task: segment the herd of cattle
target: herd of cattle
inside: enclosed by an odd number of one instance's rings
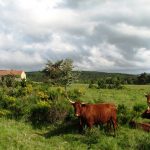
[[[107,127],[109,127],[113,126],[114,134],[115,136],[115,131],[117,127],[117,107],[113,104],[109,103],[91,104],[84,103],[77,101],[76,102],[69,100],[71,104],[72,104],[74,108],[75,116],[79,118],[79,130],[82,131],[85,126],[85,125],[90,128],[91,128],[94,126],[92,125],[107,124]],[[150,123],[136,123],[137,122],[133,121],[134,120],[130,121],[129,125],[134,128],[140,128],[146,131],[150,132]],[[148,108],[147,109],[141,116],[143,118],[145,118],[150,119],[150,94],[146,95],[145,95],[147,99]]]

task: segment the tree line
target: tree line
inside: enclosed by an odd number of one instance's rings
[[[73,61],[70,59],[66,59],[62,60],[59,60],[55,62],[48,60],[44,70],[35,72],[27,72],[28,81],[29,80],[39,82],[48,82],[53,83],[58,82],[64,85],[65,85],[69,84],[70,80],[72,83],[72,79],[75,82],[80,83],[84,83],[88,84],[92,83],[96,84],[102,80],[106,82],[111,82],[116,81],[120,83],[121,84],[150,84],[150,74],[145,72],[138,75],[131,74],[115,73],[110,73],[91,71],[74,71]]]

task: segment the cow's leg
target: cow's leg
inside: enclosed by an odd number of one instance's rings
[[[113,125],[114,132],[114,136],[116,136],[116,133],[115,133],[117,126],[117,120],[114,118],[112,118],[111,121]]]
[[[91,129],[94,123],[92,122],[94,121],[89,121],[87,124],[89,128],[90,129]]]
[[[79,124],[79,132],[80,134],[83,130],[83,122],[81,118],[80,117]]]
[[[107,123],[107,131],[110,131],[111,129],[111,123],[112,123],[110,119]]]

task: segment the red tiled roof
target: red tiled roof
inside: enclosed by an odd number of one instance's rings
[[[24,71],[20,70],[0,70],[0,76],[9,75],[22,75],[20,74]]]

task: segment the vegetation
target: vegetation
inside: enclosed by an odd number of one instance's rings
[[[49,79],[52,84],[56,85],[60,85],[65,87],[65,91],[67,87],[67,86],[71,84],[74,79],[75,81],[76,76],[73,73],[73,61],[70,59],[64,59],[66,60],[61,60],[54,63],[52,63],[49,59],[46,65],[44,70],[43,71],[45,74]]]
[[[92,82],[93,84],[97,84],[99,80],[106,80],[112,78],[112,79],[114,78],[118,78],[120,80],[121,84],[137,84],[135,85],[139,84],[143,85],[146,84],[150,84],[150,74],[146,73],[143,73],[139,75],[124,74],[118,73],[105,73],[101,72],[85,71],[77,72],[79,71],[74,71],[72,72],[76,74],[80,74],[80,76],[78,75],[78,83],[90,84]],[[45,82],[47,80],[44,73],[42,72],[27,72],[28,79],[33,80],[31,81],[41,82]]]
[[[30,79],[26,82],[24,79],[20,82],[11,77],[6,77],[0,81],[0,91],[0,149],[41,149],[58,149],[63,150],[70,149],[68,150],[86,149],[101,150],[110,149],[114,150],[119,149],[144,150],[148,150],[150,146],[150,137],[148,133],[138,129],[132,129],[129,127],[129,123],[132,119],[138,122],[149,122],[149,120],[140,118],[141,113],[144,112],[147,107],[146,99],[144,93],[150,93],[149,75],[145,73],[138,76],[132,75],[114,74],[110,74],[91,72],[87,72],[83,76],[82,72],[78,82],[76,82],[74,76],[78,72],[73,72],[73,65],[71,60],[66,59],[53,63],[49,61],[48,62],[43,72],[38,72],[38,74],[30,73],[29,75]],[[117,106],[118,114],[117,112],[118,126],[116,137],[113,137],[112,131],[111,133],[106,132],[106,125],[93,128],[91,131],[86,128],[82,134],[78,134],[78,126],[79,120],[74,115],[73,109],[70,103],[66,98],[66,89],[68,86],[67,95],[71,100],[79,100],[88,103],[99,103],[104,102],[113,103]],[[146,85],[130,85],[133,83],[140,84],[144,83]],[[80,84],[84,76],[84,82],[89,84]],[[41,82],[34,82],[39,81]]]
[[[91,103],[106,102],[111,102],[115,103],[118,107],[118,120],[119,124],[116,138],[110,134],[104,132],[103,128],[93,128],[92,131],[85,130],[83,134],[78,134],[78,120],[74,116],[73,108],[64,96],[64,88],[56,86],[51,87],[44,83],[35,83],[27,82],[26,88],[19,85],[15,88],[1,87],[0,90],[0,116],[2,117],[0,120],[0,142],[0,149],[76,149],[120,149],[143,149],[148,150],[150,145],[150,139],[149,134],[137,129],[133,129],[129,128],[128,123],[131,119],[133,119],[139,122],[146,122],[149,120],[145,119],[143,120],[139,115],[147,108],[146,104],[146,100],[143,94],[149,91],[150,87],[149,85],[138,85],[126,86],[122,89],[106,89],[88,88],[88,84],[74,84],[69,86],[68,94],[71,99],[79,99],[82,101]]]

